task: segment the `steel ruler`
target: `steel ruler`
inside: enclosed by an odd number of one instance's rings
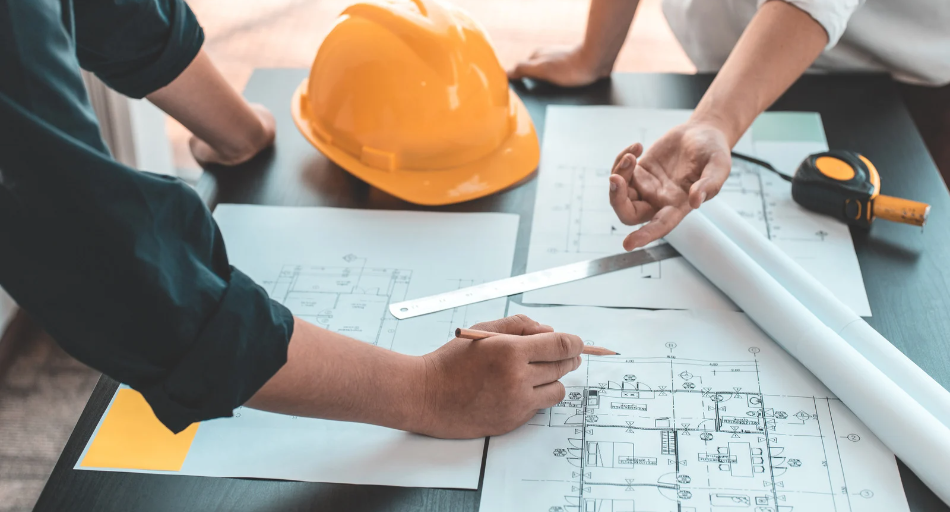
[[[570,264],[472,286],[436,295],[391,304],[389,308],[392,315],[398,319],[405,319],[498,298],[565,283],[676,257],[680,254],[666,242],[657,245],[633,251]]]

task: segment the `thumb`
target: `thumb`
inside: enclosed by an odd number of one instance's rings
[[[717,159],[709,162],[703,170],[700,179],[693,183],[689,190],[689,205],[694,209],[698,208],[707,200],[711,199],[717,195],[730,173],[731,169],[731,160],[727,159],[723,161]]]
[[[693,209],[697,209],[706,201],[715,197],[721,188],[722,184],[717,182],[711,178],[701,178],[690,187],[688,200],[689,206]]]

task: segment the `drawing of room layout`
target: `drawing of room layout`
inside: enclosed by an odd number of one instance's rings
[[[347,266],[318,266],[284,265],[276,280],[264,283],[269,289],[271,297],[286,306],[297,316],[323,328],[369,343],[391,349],[395,335],[397,320],[388,313],[388,303],[404,300],[413,273],[408,270],[367,267],[364,259],[351,255],[344,258]]]
[[[748,361],[706,361],[675,358],[675,344],[669,343],[671,357],[631,359],[620,357],[587,359],[588,385],[568,387],[565,401],[540,413],[529,423],[536,427],[563,429],[563,444],[552,452],[562,462],[565,479],[563,503],[550,504],[550,512],[719,512],[746,510],[756,512],[784,512],[818,510],[858,510],[850,502],[874,496],[869,489],[847,490],[838,444],[860,442],[859,436],[833,435],[834,411],[843,407],[837,399],[764,395],[759,390],[759,370],[753,346]]]

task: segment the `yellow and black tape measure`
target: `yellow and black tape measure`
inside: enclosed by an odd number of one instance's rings
[[[792,196],[797,203],[810,210],[831,216],[850,224],[867,228],[876,218],[923,227],[931,208],[927,204],[880,194],[881,182],[877,169],[866,157],[853,151],[833,150],[811,155],[804,160],[792,177],[782,174],[766,162],[733,151],[734,157],[754,163],[777,173],[792,184]]]

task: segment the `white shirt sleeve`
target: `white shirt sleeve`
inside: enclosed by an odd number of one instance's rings
[[[832,48],[836,45],[846,29],[849,20],[854,11],[864,4],[865,0],[783,0],[807,13],[814,19],[826,30],[829,40],[825,50]],[[758,0],[759,7],[770,0]]]

